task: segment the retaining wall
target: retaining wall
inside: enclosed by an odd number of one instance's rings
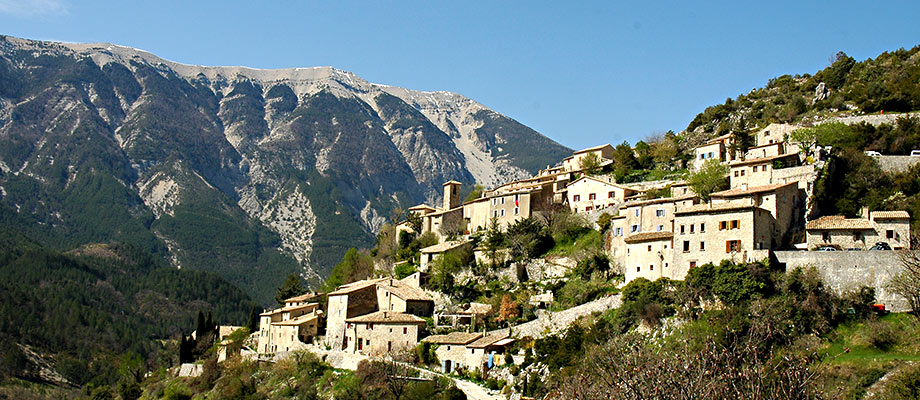
[[[797,267],[814,267],[818,270],[826,284],[838,293],[852,290],[864,285],[876,288],[876,303],[885,304],[888,311],[908,311],[909,307],[905,299],[889,291],[887,287],[890,278],[900,272],[902,268],[896,251],[775,251],[774,254],[779,262],[785,264],[787,272]]]

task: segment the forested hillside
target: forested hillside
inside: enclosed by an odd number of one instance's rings
[[[198,312],[210,313],[217,323],[245,324],[254,304],[245,293],[219,277],[209,272],[178,270],[136,248],[119,244],[90,244],[64,253],[41,246],[7,227],[0,225],[0,336],[2,376],[38,381],[51,380],[63,385],[110,384],[119,378],[118,370],[125,360],[139,357],[143,370],[172,366],[178,359],[178,335],[193,330]]]

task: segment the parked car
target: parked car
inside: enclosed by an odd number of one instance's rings
[[[868,156],[874,157],[878,157],[882,155],[879,152],[875,151],[865,151],[865,154]]]
[[[887,242],[877,242],[874,246],[869,249],[871,250],[892,250],[892,249]]]
[[[910,154],[910,156],[920,156],[920,150],[912,150]]]
[[[837,248],[830,246],[823,246],[815,249],[815,251],[837,251]]]

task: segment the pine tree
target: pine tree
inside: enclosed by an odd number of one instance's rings
[[[257,331],[259,326],[259,311],[255,305],[251,309],[246,327],[248,328],[250,333]]]
[[[283,306],[286,299],[306,293],[306,290],[303,285],[299,276],[295,274],[290,274],[282,285],[278,290],[275,299],[278,303],[278,304]]]

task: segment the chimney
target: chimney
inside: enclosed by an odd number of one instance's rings
[[[461,183],[456,181],[449,181],[443,184],[444,190],[443,207],[446,211],[460,206],[460,189]]]
[[[869,219],[870,215],[868,206],[862,206],[860,210],[860,216],[865,219]]]

